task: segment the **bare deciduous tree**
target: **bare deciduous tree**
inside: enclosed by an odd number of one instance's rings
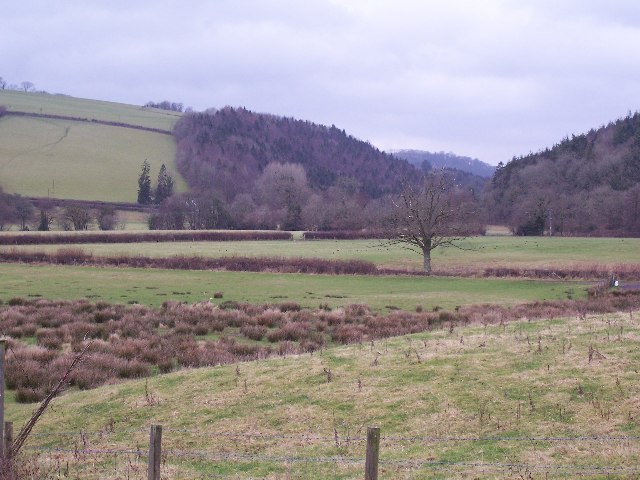
[[[20,85],[22,90],[26,91],[24,92],[29,92],[33,90],[35,86],[32,82],[28,81],[22,81]]]
[[[452,246],[460,248],[459,242],[479,229],[472,220],[471,196],[456,188],[450,178],[443,174],[425,176],[420,187],[416,188],[410,182],[405,182],[404,188],[398,199],[394,202],[395,212],[388,241],[392,244],[397,244],[423,255],[423,269],[426,274],[430,274],[432,270],[431,261],[431,252],[435,249],[442,246]]]

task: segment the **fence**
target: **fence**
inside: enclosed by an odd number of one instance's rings
[[[338,443],[336,436],[302,434],[298,435],[224,432],[206,430],[171,428],[152,424],[149,429],[82,431],[51,431],[32,434],[33,440],[51,440],[55,443],[64,444],[63,438],[73,438],[77,440],[73,447],[29,446],[29,450],[45,454],[73,457],[80,462],[93,457],[131,457],[137,466],[129,462],[135,478],[140,478],[146,469],[147,480],[159,480],[164,469],[170,468],[172,462],[195,461],[202,463],[224,462],[238,465],[237,472],[245,471],[239,465],[248,462],[260,464],[324,464],[347,465],[361,472],[366,480],[378,480],[378,468],[386,468],[389,475],[400,476],[388,472],[406,472],[417,469],[443,470],[449,473],[456,469],[480,471],[540,472],[546,475],[576,476],[611,475],[636,476],[640,474],[640,466],[612,466],[508,462],[450,461],[431,458],[385,458],[384,445],[418,444],[425,453],[429,453],[429,445],[435,443],[490,442],[535,442],[574,443],[595,442],[600,446],[606,443],[619,442],[627,444],[640,441],[640,436],[613,435],[609,436],[579,436],[533,437],[498,436],[476,437],[455,436],[447,437],[417,436],[382,436],[379,427],[369,427],[366,436],[353,436],[341,440],[352,445],[366,446],[364,456],[316,456],[300,455],[290,452],[286,455],[274,455],[231,451],[227,448],[210,449],[176,448],[166,448],[163,444],[163,433],[172,436],[186,446],[188,436],[210,439],[221,439],[228,445],[236,445],[243,440],[255,446],[255,441],[276,443],[288,440],[307,446],[319,443]],[[98,437],[104,441],[114,436],[128,437],[148,434],[148,448],[135,447],[125,448],[92,447],[89,437]],[[207,474],[206,478],[216,478],[216,475]]]

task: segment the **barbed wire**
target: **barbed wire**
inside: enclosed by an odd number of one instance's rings
[[[423,461],[417,460],[379,460],[380,464],[413,466],[415,468],[422,466],[439,467],[464,467],[504,469],[513,468],[533,470],[547,470],[580,472],[584,473],[588,472],[596,474],[617,473],[635,473],[640,472],[640,468],[634,467],[618,467],[583,465],[542,465],[519,463],[479,462],[465,462],[437,461],[427,460]]]
[[[314,434],[279,434],[257,433],[236,433],[230,432],[208,431],[197,429],[178,429],[168,427],[170,428],[164,428],[162,431],[180,433],[187,433],[195,435],[211,437],[240,438],[280,439],[289,439],[312,440],[326,441],[335,442],[335,436],[326,436]],[[338,438],[351,441],[366,441],[366,437],[353,437],[345,435]]]
[[[138,429],[112,430],[113,429],[105,430],[87,430],[65,431],[53,431],[32,433],[29,437],[35,437],[44,438],[54,436],[103,436],[123,434],[142,433],[149,433],[149,428],[140,428]]]
[[[148,452],[137,449],[81,449],[61,448],[55,447],[33,446],[30,445],[23,448],[34,451],[50,453],[71,453],[75,455],[120,455],[125,454],[130,455],[132,454],[141,457],[148,457]]]
[[[453,436],[447,437],[441,437],[415,436],[411,437],[393,436],[383,436],[380,440],[395,441],[420,442],[428,443],[449,442],[480,442],[484,441],[507,442],[512,441],[516,442],[525,441],[555,442],[568,441],[611,441],[640,440],[640,436],[622,436],[608,435],[602,436],[595,435],[591,436],[563,436],[551,437],[533,436],[529,437],[525,436],[516,437],[502,436],[472,437],[457,437]]]
[[[544,442],[619,441],[640,441],[640,435],[592,435],[570,436],[445,436],[402,436],[389,435],[381,437],[381,441],[392,442],[420,442],[427,443],[468,442],[516,442],[529,441]],[[297,439],[305,441],[315,440],[320,441],[335,442],[336,435],[328,436],[316,434],[283,434],[252,432],[241,433],[216,431],[208,431],[200,429],[194,429],[163,427],[163,433],[184,433],[196,436],[209,437],[259,439],[273,440],[288,439]],[[142,428],[121,430],[117,429],[38,432],[31,435],[33,437],[69,436],[102,436],[141,433],[148,433],[150,428]],[[343,441],[358,442],[367,441],[366,437],[358,436],[340,435],[338,440]]]
[[[187,458],[191,457],[206,458],[212,460],[253,461],[255,460],[268,462],[287,463],[337,463],[362,464],[366,461],[362,458],[338,456],[317,457],[295,456],[282,456],[243,454],[223,452],[213,452],[193,450],[194,451],[170,450],[165,450],[163,456],[166,452],[167,457],[172,456],[179,458]]]

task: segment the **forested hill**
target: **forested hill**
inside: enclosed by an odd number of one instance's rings
[[[265,114],[257,114],[242,108],[225,107],[219,110],[185,114],[176,125],[175,132],[178,145],[177,164],[180,171],[192,188],[213,190],[229,201],[239,193],[251,192],[255,181],[270,163],[297,164],[304,168],[309,186],[316,191],[325,190],[329,187],[339,185],[373,198],[398,191],[402,180],[406,178],[415,178],[419,171],[407,162],[380,151],[368,143],[356,139],[334,126],[328,127],[305,121]]]
[[[424,171],[429,171],[433,169],[439,169],[443,168],[459,170],[463,172],[467,172],[485,178],[490,178],[495,171],[495,167],[477,159],[464,156],[460,156],[450,152],[433,152],[418,150],[398,150],[391,153],[400,158],[405,159],[414,165],[419,167]]]
[[[566,138],[552,148],[537,153],[514,159],[505,165],[499,165],[487,192],[488,208],[497,217],[493,220],[507,222],[520,234],[538,234],[544,231],[559,234],[640,235],[640,113],[635,113],[588,133]]]

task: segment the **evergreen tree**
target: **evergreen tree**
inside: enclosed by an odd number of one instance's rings
[[[49,214],[42,209],[40,211],[40,222],[38,226],[38,231],[49,231],[53,219],[52,218]]]
[[[156,204],[161,204],[166,198],[170,197],[173,193],[174,182],[172,177],[167,173],[165,164],[162,164],[158,175],[156,192],[155,195],[155,200],[154,198]]]
[[[138,192],[137,203],[145,205],[152,203],[152,192],[150,174],[150,166],[147,160],[143,162],[140,175],[138,179]]]

